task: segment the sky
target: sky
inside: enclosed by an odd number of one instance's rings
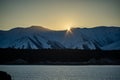
[[[57,30],[62,30],[66,29],[70,27],[86,27],[105,26],[120,26],[120,0],[0,0],[0,30],[7,30],[16,27],[27,27],[35,25],[38,26],[42,26],[50,29]]]

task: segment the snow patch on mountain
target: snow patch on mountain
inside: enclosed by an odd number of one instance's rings
[[[56,31],[41,27],[42,26],[30,26],[32,27],[24,28],[15,28],[8,31],[0,31],[0,48],[7,48],[11,47],[11,48],[28,49],[49,49],[47,48],[56,49],[63,49],[67,48],[74,49],[93,50],[97,49],[108,50],[120,50],[120,27],[107,27],[103,26],[92,28],[73,28],[71,29],[72,33],[67,33],[67,31],[66,30],[62,31]]]

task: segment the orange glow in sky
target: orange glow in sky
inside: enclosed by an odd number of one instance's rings
[[[69,27],[86,27],[105,26],[120,26],[120,0],[0,0],[0,30],[3,29],[5,30],[10,29],[16,27],[28,27],[34,25],[42,26],[50,29],[57,30],[64,30],[68,28]],[[73,25],[68,25],[68,24],[72,24]]]

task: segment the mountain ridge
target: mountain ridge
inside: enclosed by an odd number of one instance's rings
[[[117,41],[119,45],[120,37],[120,27],[116,27],[110,26],[111,27],[104,26],[100,26],[92,28],[71,28],[71,32],[70,32],[66,30],[59,31],[51,30],[40,26],[30,26],[32,27],[24,28],[16,28],[6,31],[0,31],[0,48],[10,48],[25,49],[29,49],[27,48],[34,49],[49,49],[47,48],[54,49],[75,49],[90,50],[94,50],[98,49],[105,50],[120,50],[120,46],[115,44],[117,44]]]

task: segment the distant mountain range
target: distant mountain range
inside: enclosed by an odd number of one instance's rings
[[[74,49],[91,50],[120,50],[120,27],[110,27],[102,26],[91,28],[71,28],[71,32],[70,32],[66,30],[60,31],[56,31],[52,30],[39,26],[30,26],[32,27],[24,28],[19,28],[21,27],[16,28],[6,31],[4,31],[0,30],[0,48],[8,48],[25,49]]]

